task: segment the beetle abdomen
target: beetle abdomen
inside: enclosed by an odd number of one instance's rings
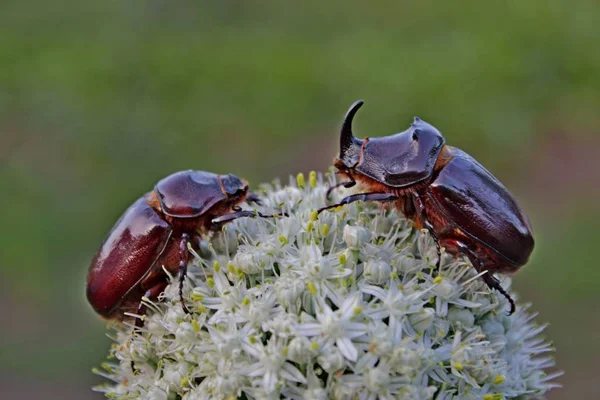
[[[506,188],[490,173],[474,159],[459,149],[451,148],[453,158],[448,164],[444,166],[427,190],[428,195],[434,202],[438,209],[464,233],[487,246],[502,256],[515,266],[520,266],[526,263],[534,247],[531,225],[528,218],[517,202]]]
[[[147,203],[145,195],[128,208],[112,229],[92,261],[88,275],[87,286],[87,296],[90,303],[99,314],[108,317],[130,290],[136,287],[138,283],[142,280],[162,253],[172,232],[171,226],[154,211]]]

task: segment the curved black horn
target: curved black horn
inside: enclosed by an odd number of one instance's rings
[[[341,130],[340,145],[340,154],[342,154],[349,148],[350,148],[353,142],[352,122],[355,115],[360,107],[364,104],[363,100],[356,100],[351,106],[347,112],[344,119]]]

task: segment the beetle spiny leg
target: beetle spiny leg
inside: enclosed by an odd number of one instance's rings
[[[510,309],[508,313],[509,316],[513,314],[516,310],[516,306],[514,301],[508,292],[500,285],[500,281],[490,273],[486,272],[482,277],[487,285],[491,288],[499,292],[509,301],[510,305]]]
[[[326,193],[326,200],[328,200],[332,191],[341,186],[343,186],[346,188],[350,188],[356,185],[356,181],[352,178],[349,179],[351,179],[350,181],[342,182],[336,184],[328,188],[327,192]]]
[[[145,292],[144,297],[149,299],[153,299],[157,298],[163,292],[166,287],[168,283],[166,282],[159,282],[150,288]],[[136,313],[140,316],[145,316],[147,308],[143,301],[140,301]],[[135,320],[135,324],[134,333],[136,329],[141,329],[144,325],[144,318],[138,318]],[[134,373],[136,373],[137,369],[135,366],[135,363],[132,359],[131,364],[131,368]]]
[[[284,212],[272,214],[263,214],[257,211],[247,210],[240,210],[233,213],[223,215],[212,220],[213,229],[218,228],[222,225],[226,223],[230,222],[236,219],[246,217],[252,217],[257,216],[263,218],[270,218],[279,217],[283,216],[287,218],[288,214]]]
[[[429,221],[425,221],[425,226],[428,230],[430,235],[433,239],[436,246],[437,251],[438,255],[438,259],[435,266],[438,271],[440,270],[441,264],[442,253],[441,250],[441,246],[437,237],[435,233],[434,234],[433,226]]]
[[[183,292],[183,287],[185,279],[187,275],[187,269],[188,257],[187,244],[189,240],[189,235],[185,232],[182,236],[180,243],[180,248],[179,277],[179,296],[181,305],[183,310],[186,314],[190,314],[190,312],[186,306],[184,301]]]
[[[358,201],[377,201],[379,202],[394,201],[399,199],[396,195],[390,193],[370,192],[368,193],[361,193],[348,196],[343,199],[338,203],[320,208],[317,211],[318,214],[326,210],[338,207],[343,205],[352,203]]]
[[[510,309],[508,313],[509,316],[513,314],[516,310],[516,306],[514,301],[508,292],[500,285],[500,281],[492,274],[487,270],[482,276],[482,278],[489,288],[496,290],[502,294],[510,303]],[[458,242],[457,244],[461,251],[468,257],[472,264],[478,272],[482,272],[486,269],[484,267],[476,256],[464,243]]]
[[[329,187],[326,193],[326,197],[325,195],[326,200],[329,200],[330,195],[332,191],[341,186],[345,184],[347,182],[340,182],[336,184]]]
[[[426,228],[433,239],[436,246],[437,251],[438,255],[438,259],[436,263],[436,269],[439,271],[441,264],[441,259],[442,255],[441,250],[441,246],[437,237],[435,233],[433,225],[428,221],[425,207],[419,195],[415,192],[413,193],[413,197],[416,208],[417,213],[422,222],[424,227]]]

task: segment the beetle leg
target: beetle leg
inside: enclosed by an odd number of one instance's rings
[[[355,180],[352,176],[348,175],[350,181],[342,182],[336,184],[328,188],[327,192],[326,193],[326,199],[328,200],[330,195],[333,190],[341,186],[343,186],[346,188],[350,188],[356,185],[356,181]]]
[[[436,263],[436,269],[440,270],[442,256],[441,247],[440,243],[434,231],[433,225],[427,220],[426,211],[425,207],[421,199],[417,193],[413,193],[413,197],[417,212],[418,215],[424,226],[429,232],[429,233],[433,239],[436,246],[438,255],[438,259]]]
[[[516,307],[514,301],[508,292],[500,285],[500,281],[490,273],[486,272],[482,277],[484,281],[489,287],[498,291],[509,301],[510,305],[510,309],[507,315],[512,315],[515,311]]]
[[[151,299],[156,299],[164,290],[168,284],[168,282],[164,281],[156,284],[150,288],[145,292],[144,297]],[[140,302],[136,313],[141,316],[145,316],[147,307],[142,300]],[[144,317],[135,319],[135,329],[141,329],[144,325]],[[133,372],[136,372],[135,362],[132,359],[131,364],[131,368]]]
[[[164,282],[160,282],[156,284],[150,288],[145,292],[144,297],[151,299],[156,299],[164,290],[168,284],[165,280]],[[142,316],[146,315],[146,311],[147,307],[141,300],[136,311],[138,315]],[[143,327],[144,323],[143,318],[138,318],[135,322],[135,327],[139,328]]]
[[[190,314],[190,312],[186,306],[184,301],[183,294],[183,287],[185,279],[187,275],[188,252],[187,245],[189,241],[189,236],[187,233],[183,233],[181,239],[179,249],[180,254],[179,271],[179,296],[181,305],[183,310],[186,314]]]
[[[381,202],[390,201],[394,201],[400,199],[396,195],[389,193],[372,192],[368,193],[361,193],[348,196],[341,200],[339,203],[320,208],[316,211],[319,213],[326,210],[338,207],[342,205],[349,204],[358,201],[377,201]]]
[[[223,215],[219,217],[215,218],[211,221],[213,230],[217,229],[224,224],[239,218],[248,217],[252,217],[257,216],[263,218],[271,218],[281,216],[288,216],[288,214],[283,212],[274,214],[263,214],[257,211],[247,210],[240,210],[233,213]]]
[[[442,256],[441,247],[440,243],[435,233],[434,234],[433,226],[430,222],[425,220],[424,225],[428,230],[430,234],[433,239],[436,246],[438,255],[438,259],[436,263],[436,269],[440,270]]]
[[[510,309],[508,315],[512,315],[516,311],[516,306],[514,301],[508,292],[500,285],[500,281],[492,274],[487,270],[482,276],[482,278],[489,288],[496,290],[502,294],[510,303]],[[474,253],[464,244],[459,242],[458,246],[463,253],[466,254],[469,259],[477,271],[480,272],[484,271],[485,269]]]

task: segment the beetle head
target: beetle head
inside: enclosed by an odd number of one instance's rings
[[[248,184],[247,182],[232,174],[225,175],[221,175],[220,179],[222,183],[222,186],[227,196],[229,201],[236,203],[243,200],[246,196],[248,192]]]
[[[436,161],[445,143],[445,139],[436,128],[416,117],[410,127],[406,131],[389,136],[361,140],[354,137],[351,126],[353,118],[357,111],[362,105],[364,101],[359,100],[352,105],[347,113],[341,130],[340,145],[340,154],[334,165],[342,172],[347,173],[351,171],[355,173],[357,180],[362,175],[390,187],[400,188],[409,186],[428,178],[431,174]]]

